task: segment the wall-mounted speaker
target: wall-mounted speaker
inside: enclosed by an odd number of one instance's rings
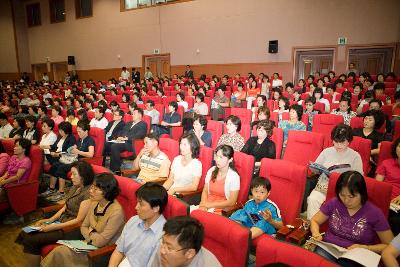
[[[269,41],[268,52],[271,53],[277,53],[278,51],[278,40],[271,40]]]
[[[75,57],[73,56],[68,56],[68,65],[75,65]]]

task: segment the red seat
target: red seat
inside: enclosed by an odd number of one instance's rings
[[[214,149],[216,148],[221,135],[222,135],[223,131],[223,124],[220,122],[212,120],[208,120],[207,125],[207,130],[211,133],[212,137],[212,146],[210,146]]]
[[[213,149],[210,148],[205,146],[201,146],[200,149],[199,159],[202,164],[202,175],[198,186],[198,190],[202,190],[204,186],[205,180],[206,175],[208,170],[210,169],[212,165],[213,155]]]
[[[350,121],[350,125],[352,129],[361,128],[365,127],[364,126],[364,124],[363,120],[365,120],[361,117],[353,117]]]
[[[368,174],[370,167],[369,161],[370,163],[371,145],[372,141],[369,139],[361,138],[363,137],[354,136],[352,141],[349,145],[349,147],[356,151],[360,154],[362,161],[364,174]]]
[[[324,145],[324,147],[328,147],[329,145],[328,146],[330,139],[331,132],[335,126],[339,124],[344,122],[343,116],[332,114],[316,114],[313,119],[313,125],[312,132],[315,132],[325,134]]]
[[[160,150],[164,152],[168,157],[171,162],[172,162],[175,157],[179,155],[180,150],[179,149],[179,141],[169,138],[160,138],[159,141],[159,146]]]
[[[371,178],[364,176],[366,182],[368,195],[368,200],[376,206],[381,209],[386,218],[387,218],[389,212],[389,208],[391,199],[392,185],[385,182],[381,182]],[[326,201],[332,198],[336,197],[335,189],[336,183],[340,175],[339,173],[332,173],[329,179],[329,181]]]
[[[321,102],[316,102],[314,105],[314,109],[317,110],[319,110],[321,113],[325,113],[325,104]]]
[[[205,234],[203,244],[203,246],[212,252],[218,259],[222,266],[237,267],[246,266],[249,250],[249,246],[250,234],[249,229],[244,227],[237,223],[222,216],[215,214],[199,210],[195,210],[190,215],[200,221],[204,228]]]
[[[400,139],[400,120],[396,120],[395,123],[393,134],[393,139],[392,139],[393,141],[398,139],[399,137]]]
[[[88,120],[91,121],[95,116],[95,112],[93,111],[88,111],[87,114]]]
[[[311,160],[314,162],[319,155],[323,149],[323,144],[324,136],[320,133],[301,131],[288,131],[288,140],[285,153],[282,159],[296,163],[302,166],[307,166]]]
[[[264,237],[259,243],[257,247],[256,254],[256,267],[261,267],[270,264],[277,263],[277,262],[286,264],[293,267],[301,267],[305,266],[310,267],[333,267],[337,266],[337,265],[325,259],[317,254],[304,249],[301,247],[297,246],[284,242],[280,242],[269,236]]]
[[[95,148],[94,157],[86,160],[92,164],[98,165],[102,165],[103,161],[103,153],[105,141],[105,134],[103,129],[97,128],[91,128],[89,132],[89,137],[90,135],[93,139],[95,143]]]
[[[252,115],[252,111],[246,108],[231,108],[231,113],[229,114],[239,117],[241,120],[242,125],[245,124],[249,124],[251,123]]]
[[[278,126],[279,120],[279,113],[277,112],[271,112],[270,120],[274,121],[275,122],[275,126]],[[289,112],[285,112],[283,113],[282,114],[282,120],[289,120]]]
[[[392,152],[392,142],[388,141],[382,141],[381,143],[380,150],[378,158],[378,167],[382,162],[383,161],[387,159],[391,159],[392,157],[391,150]]]
[[[248,195],[254,169],[254,165],[255,161],[254,156],[245,154],[246,153],[236,151],[234,154],[234,164],[238,174],[239,174],[240,178],[240,189],[237,201],[238,204],[243,205],[245,204],[248,199]]]
[[[42,171],[43,161],[43,155],[42,150],[37,146],[35,145],[31,147],[29,157],[31,160],[31,171],[27,181],[22,183],[6,185],[6,188],[8,200],[6,201],[0,202],[0,212],[4,212],[10,208],[18,215],[20,216],[35,210],[37,203],[37,197],[39,186],[39,177]],[[5,147],[7,154],[13,154],[14,140],[2,140],[3,146]]]

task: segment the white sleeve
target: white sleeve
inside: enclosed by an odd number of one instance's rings
[[[230,170],[229,174],[230,176],[230,182],[228,186],[229,186],[228,191],[236,191],[240,190],[240,177],[236,171]]]
[[[363,168],[363,163],[361,157],[358,152],[355,151],[355,155],[356,154],[354,158],[353,163],[350,165],[352,165],[352,169],[359,172],[363,175],[364,175]]]
[[[178,161],[179,156],[180,155],[176,156],[173,160],[171,167],[171,173],[172,173],[174,174],[176,170],[177,166],[179,159]]]
[[[193,170],[193,176],[196,177],[201,177],[202,173],[202,164],[199,160],[195,159],[194,162],[192,172]]]

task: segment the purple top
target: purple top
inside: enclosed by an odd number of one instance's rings
[[[377,237],[376,232],[385,231],[390,229],[389,225],[381,210],[368,201],[352,216],[350,216],[347,209],[337,198],[333,198],[323,205],[321,207],[321,212],[329,217],[328,222],[328,229],[324,238],[324,241],[332,243],[342,247],[346,248],[354,244],[365,244],[369,245],[376,244]]]
[[[20,183],[25,182],[28,178],[30,174],[31,168],[31,161],[29,157],[24,157],[23,159],[19,160],[16,155],[13,155],[10,159],[7,170],[8,172],[9,177],[11,176],[15,176],[17,173],[18,169],[24,169],[26,170],[22,177],[20,178],[19,182],[14,182],[16,183]]]

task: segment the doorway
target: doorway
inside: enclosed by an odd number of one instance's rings
[[[40,63],[36,64],[32,64],[32,72],[34,76],[34,80],[38,81],[43,79],[42,78],[44,73],[48,73],[47,66],[47,64],[45,63]]]
[[[153,77],[166,77],[164,76],[170,77],[170,54],[168,53],[169,54],[149,55],[143,55],[142,58],[142,62],[143,72],[142,77],[144,77],[144,73],[146,69],[146,67],[149,67],[151,72],[153,73]]]
[[[306,79],[310,75],[312,75],[319,71],[322,74],[327,74],[329,71],[334,69],[334,64],[335,48],[330,48],[328,49],[312,49],[314,50],[306,49],[295,49],[295,60],[294,65],[295,67],[294,80],[297,81],[300,79]]]
[[[393,67],[393,63],[395,48],[394,46],[390,47],[384,47],[374,48],[370,47],[358,48],[350,48],[348,56],[348,63],[354,63],[356,68],[360,73],[364,72],[368,72],[371,74],[386,73],[392,71]]]
[[[65,75],[68,70],[68,65],[66,61],[64,62],[57,62],[51,63],[52,77],[54,81],[64,81],[64,79]]]

